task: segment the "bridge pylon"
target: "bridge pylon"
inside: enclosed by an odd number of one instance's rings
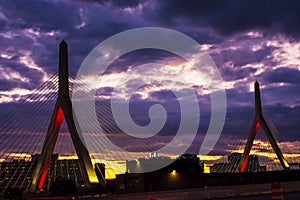
[[[257,132],[260,126],[262,127],[263,131],[266,135],[282,166],[284,170],[290,170],[289,165],[287,161],[285,159],[278,145],[277,144],[275,139],[271,131],[264,118],[262,111],[262,106],[261,102],[260,93],[259,83],[256,81],[254,85],[255,87],[255,115],[251,129],[250,128],[250,133],[247,140],[242,157],[239,164],[239,169],[238,167],[239,172],[244,172],[248,161],[249,154],[253,145],[253,142],[255,138]]]
[[[84,142],[81,138],[81,131],[76,126],[77,121],[76,117],[73,113],[72,106],[69,94],[69,84],[68,61],[68,47],[66,42],[62,41],[59,46],[59,77],[58,96],[44,143],[41,153],[38,160],[34,171],[33,178],[30,189],[31,192],[39,191],[43,187],[48,169],[50,164],[51,156],[53,152],[58,136],[60,127],[62,123],[63,119],[65,119],[79,160],[79,165],[82,173],[83,179],[85,186],[89,186],[93,183],[99,183],[97,176],[94,169],[90,158],[89,153]]]

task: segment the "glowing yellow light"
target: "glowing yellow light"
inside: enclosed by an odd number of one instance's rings
[[[78,159],[78,156],[76,155],[59,155],[58,160],[65,160]]]
[[[204,173],[210,173],[210,166],[206,164],[204,164]]]
[[[90,183],[99,183],[97,176],[90,175],[88,176]]]
[[[176,180],[178,175],[175,169],[170,173],[169,178],[171,179],[169,180],[175,181]]]
[[[88,178],[91,184],[92,183],[99,183],[99,181],[97,176],[94,170],[87,170]]]

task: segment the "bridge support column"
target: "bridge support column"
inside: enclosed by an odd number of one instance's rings
[[[32,192],[42,189],[50,163],[54,148],[59,132],[60,127],[64,118],[65,118],[72,139],[79,161],[80,168],[83,176],[84,183],[87,187],[92,183],[100,183],[97,177],[90,158],[89,153],[83,141],[80,136],[81,132],[77,129],[75,125],[76,121],[76,117],[73,113],[71,101],[69,95],[69,84],[68,77],[69,79],[68,68],[68,50],[66,41],[61,41],[59,48],[59,82],[58,97],[47,133],[43,146],[42,151],[36,164],[36,165],[30,190]]]
[[[255,110],[256,114],[253,122],[247,142],[241,159],[239,165],[239,172],[244,172],[247,164],[249,155],[253,144],[254,139],[258,130],[259,126],[261,126],[269,141],[279,160],[283,168],[283,169],[288,170],[289,166],[282,153],[276,142],[274,137],[263,116],[262,111],[259,83],[256,81],[254,85],[255,85]]]

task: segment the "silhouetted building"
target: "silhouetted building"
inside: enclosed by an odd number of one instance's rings
[[[177,171],[175,172],[197,171],[195,172],[203,173],[203,168],[204,168],[203,164],[197,156],[196,154],[184,154],[180,156],[175,160],[175,161],[168,166],[166,167],[167,171],[172,171],[176,170]]]
[[[24,191],[28,191],[32,181],[33,174],[37,161],[39,157],[39,153],[31,156],[31,161],[19,160],[14,160],[10,162],[0,162],[0,193],[9,187],[17,187],[23,189]],[[45,190],[49,190],[51,183],[55,181],[59,177],[68,180],[74,181],[78,186],[84,184],[80,167],[78,159],[70,159],[58,160],[58,154],[52,154],[50,164],[46,175],[44,187]],[[105,165],[100,163],[95,163],[95,171],[98,177],[99,174],[99,180],[104,180],[100,178],[105,178]]]
[[[171,159],[170,157],[160,156],[158,156],[158,153],[151,153],[149,158],[140,158],[136,160],[129,160],[131,161],[126,160],[126,172],[131,173],[141,173],[151,171],[159,166],[166,166],[175,161],[175,159]]]
[[[289,163],[290,169],[293,170],[300,170],[300,163]]]
[[[159,157],[158,154],[152,154],[148,159],[142,158],[126,162],[126,174],[120,174],[116,176],[116,193],[125,193],[138,192],[151,191],[173,189],[185,187],[201,187],[204,183],[200,180],[203,173],[203,164],[197,156],[196,154],[184,154],[180,156],[176,159],[172,159],[168,157]],[[137,171],[143,169],[148,169],[154,165],[160,162],[164,162],[170,165],[157,170],[145,173],[129,173],[132,171]]]
[[[101,163],[95,163],[94,168],[99,181],[101,180],[105,180],[105,164]]]
[[[6,190],[9,186],[12,187],[18,187],[26,189],[30,186],[32,176],[34,168],[34,163],[30,162],[26,162],[25,160],[14,160],[11,162],[0,162],[0,194],[5,188]]]
[[[197,156],[196,154],[184,154],[180,156],[176,159],[172,159],[169,157],[161,157],[156,153],[152,153],[149,158],[140,158],[136,160],[134,160],[126,161],[126,172],[129,173],[138,173],[147,172],[151,171],[159,166],[167,166],[160,169],[158,170],[161,171],[165,171],[169,172],[174,170],[179,171],[196,171],[203,172],[203,162],[200,162],[200,160]]]
[[[48,177],[51,182],[51,177],[49,176],[56,177],[61,177],[65,179],[75,181],[76,184],[79,185],[84,185],[84,183],[81,170],[80,168],[79,161],[78,159],[68,159],[64,160],[56,160],[54,167],[49,167],[49,172],[52,172],[52,174],[48,174]]]
[[[228,162],[224,163],[217,163],[213,165],[210,169],[210,172],[213,173],[228,173],[238,172],[238,169],[240,161],[242,158],[242,154],[240,153],[232,153],[232,154],[228,156]],[[255,155],[249,155],[248,161],[245,170],[245,172],[259,172],[266,171],[266,166],[262,166],[259,164],[258,157]]]

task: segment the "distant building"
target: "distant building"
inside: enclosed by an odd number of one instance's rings
[[[270,181],[291,181],[300,180],[300,176],[298,172],[293,170],[280,172],[270,171],[267,172],[265,166],[261,166],[257,156],[253,155],[249,155],[248,163],[246,169],[247,172],[256,172],[254,173],[231,173],[238,171],[238,164],[243,155],[238,153],[234,153],[228,156],[228,162],[215,164],[211,169],[212,173],[203,173],[203,164],[196,155],[190,154],[186,154],[182,155],[171,164],[159,170],[145,173],[132,173],[118,174],[116,177],[116,183],[115,192],[119,194],[125,193],[146,192],[150,192],[164,190],[173,190],[195,188],[203,188],[224,186],[266,183],[270,183]],[[137,161],[143,161],[138,164],[143,165],[148,162],[160,160],[159,155],[151,156],[147,159],[138,159],[134,161],[127,161],[127,170],[131,167],[136,167]],[[296,164],[294,164],[295,168],[300,166]]]
[[[184,154],[180,156],[176,159],[172,159],[169,157],[161,157],[156,153],[151,153],[149,158],[140,158],[136,160],[134,160],[126,161],[126,172],[129,173],[139,173],[153,171],[152,169],[153,169],[157,168],[154,166],[166,166],[158,170],[161,171],[174,171],[172,170],[181,171],[196,171],[203,172],[203,162],[200,162],[200,160],[197,156],[196,154]]]
[[[213,173],[226,173],[230,172],[230,173],[234,172],[238,172],[238,166],[240,161],[242,157],[242,154],[240,153],[232,153],[232,154],[228,156],[228,162],[224,163],[217,163],[212,166],[211,165],[210,172]],[[247,164],[245,170],[245,172],[259,172],[266,171],[266,166],[262,166],[259,164],[258,157],[255,155],[249,155]]]
[[[184,154],[180,156],[176,159],[172,159],[168,157],[159,157],[158,154],[151,154],[149,158],[141,158],[136,160],[126,161],[126,174],[120,174],[116,176],[116,193],[123,193],[140,192],[173,189],[185,187],[199,187],[203,185],[203,182],[199,181],[203,174],[203,162],[200,162],[200,159],[194,154]],[[142,172],[141,169],[148,169],[158,163],[163,163],[168,165],[158,170],[145,173],[139,173],[137,172]],[[136,171],[137,173],[131,173]]]
[[[300,170],[300,163],[289,163],[290,170]]]
[[[166,166],[170,164],[176,160],[169,157],[161,157],[156,153],[151,153],[149,158],[140,158],[136,160],[132,160],[128,161],[126,159],[126,172],[129,173],[141,173],[151,171],[159,166]]]
[[[204,171],[204,164],[199,158],[196,154],[184,154],[180,156],[171,164],[165,168],[169,169],[173,171],[175,170],[178,172],[195,171],[201,173],[205,172]]]
[[[36,154],[32,156],[31,161],[19,160],[14,160],[10,162],[0,162],[0,193],[8,187],[17,187],[21,188],[25,191],[28,191],[31,183],[36,163],[40,155]],[[84,184],[84,183],[78,159],[72,159],[58,160],[58,154],[52,154],[50,164],[47,173],[44,185],[44,190],[49,190],[51,183],[55,181],[59,177],[69,180],[75,181],[78,186]],[[95,163],[95,169],[98,179],[101,180],[105,179],[105,165],[100,163]]]
[[[24,160],[14,160],[10,162],[0,162],[0,193],[9,186],[12,187],[20,187],[28,190],[32,180],[32,177],[34,168],[34,164],[31,162],[27,162]]]
[[[105,180],[105,164],[101,163],[95,163],[94,167],[97,177],[99,181],[104,180]]]
[[[65,179],[74,181],[78,184],[76,185],[83,185],[84,183],[78,159],[68,159],[64,160],[56,160],[55,165],[48,169],[48,176],[49,184],[51,183],[51,179],[53,182],[53,178],[61,177]]]

